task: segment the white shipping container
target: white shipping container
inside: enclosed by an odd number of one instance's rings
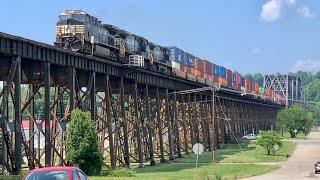
[[[180,63],[175,61],[171,61],[171,64],[173,69],[180,70]]]
[[[188,80],[196,82],[197,78],[195,75],[187,73],[187,78]]]
[[[176,75],[176,76],[181,78],[186,79],[186,72],[185,72],[175,69],[174,71]]]
[[[197,77],[199,83],[205,84],[206,82],[205,78],[199,77]]]

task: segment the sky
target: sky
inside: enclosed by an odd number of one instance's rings
[[[61,12],[66,9],[81,9],[94,16],[98,17],[103,23],[116,25],[132,33],[146,37],[150,41],[166,46],[173,45],[203,59],[209,60],[216,64],[221,65],[244,74],[259,72],[265,74],[294,72],[300,70],[315,72],[320,71],[320,1],[316,0],[195,0],[110,0],[106,1],[98,0],[57,1],[37,0],[11,0],[1,2],[0,21],[0,32],[16,35],[42,42],[53,44],[55,37],[55,25]]]

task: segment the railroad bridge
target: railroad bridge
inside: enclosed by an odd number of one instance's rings
[[[59,49],[53,46],[6,34],[0,32],[0,81],[4,82],[1,92],[1,150],[4,155],[2,161],[5,168],[12,173],[19,172],[21,168],[22,153],[27,157],[29,168],[67,164],[63,143],[66,139],[66,123],[70,118],[70,113],[74,108],[79,108],[89,112],[99,136],[99,144],[109,165],[113,167],[118,166],[129,166],[133,162],[142,165],[147,162],[154,165],[156,159],[163,161],[175,159],[191,152],[192,144],[199,142],[203,143],[207,151],[220,147],[220,144],[231,142],[248,132],[271,129],[274,124],[277,112],[283,107],[279,104],[249,95],[245,95],[238,92],[217,87],[209,87],[202,84],[141,68],[132,68],[113,60],[100,58]],[[35,133],[43,134],[45,141],[44,151],[38,149],[35,145]],[[29,121],[29,137],[26,136],[22,126],[22,119]],[[36,113],[36,105],[42,107],[42,114],[40,118]],[[22,94],[21,88],[29,89],[27,93]],[[14,128],[6,128],[11,124]],[[38,126],[44,128],[34,128]]]

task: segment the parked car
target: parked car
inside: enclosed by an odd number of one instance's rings
[[[320,172],[320,161],[319,161],[314,164],[315,166],[315,173],[318,174],[316,173]]]
[[[24,180],[70,180],[87,180],[88,178],[79,168],[75,167],[45,167],[43,168],[39,168],[32,170],[27,173],[23,179]]]
[[[245,135],[241,138],[244,140],[255,140],[256,139],[256,135],[254,134],[249,134]]]

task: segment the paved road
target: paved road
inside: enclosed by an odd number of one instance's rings
[[[319,160],[320,162],[320,132],[311,132],[306,140],[299,140],[295,150],[290,158],[285,162],[279,163],[280,168],[272,172],[259,176],[248,178],[246,179],[251,180],[282,180],[305,179],[320,179],[320,174],[314,175],[314,163]]]

